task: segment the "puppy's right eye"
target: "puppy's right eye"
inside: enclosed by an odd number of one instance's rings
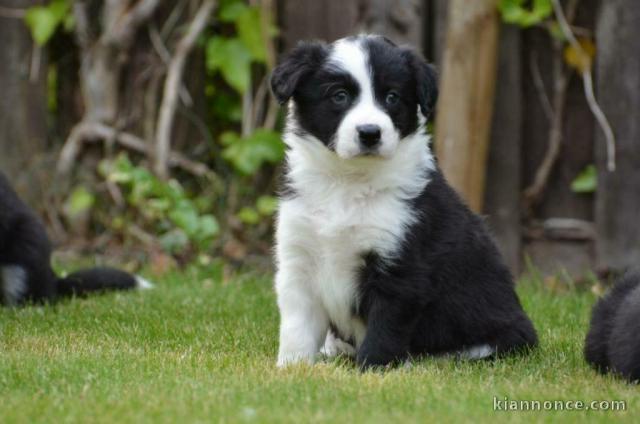
[[[333,94],[331,98],[334,104],[341,106],[345,106],[349,103],[350,99],[349,93],[346,90],[342,89],[337,91]]]

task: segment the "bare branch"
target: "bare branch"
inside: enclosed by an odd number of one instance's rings
[[[525,209],[529,209],[540,200],[545,189],[550,175],[554,165],[559,155],[562,142],[562,127],[568,81],[569,79],[567,75],[562,75],[554,86],[554,101],[553,116],[549,133],[549,144],[542,162],[536,171],[533,182],[524,192]]]
[[[73,5],[73,15],[75,20],[74,31],[76,41],[82,50],[85,51],[89,48],[91,41],[91,33],[86,2],[84,1],[76,1]]]
[[[248,86],[242,97],[242,116],[241,133],[242,137],[246,137],[252,133],[254,128],[252,120],[253,112],[253,101],[254,101],[252,92],[251,81],[250,81]]]
[[[552,115],[550,124],[547,149],[544,157],[540,165],[536,170],[532,184],[525,189],[524,194],[524,208],[527,213],[531,213],[534,205],[539,202],[543,195],[553,168],[560,154],[562,142],[562,132],[567,91],[570,75],[566,70],[564,65],[562,53],[563,49],[563,43],[559,40],[555,39],[553,40],[552,97]],[[570,11],[574,11],[578,0],[574,0],[570,2]]]
[[[17,8],[5,7],[0,6],[0,18],[19,19],[23,19],[25,15],[26,11],[26,9]]]
[[[609,172],[614,172],[616,168],[615,136],[608,120],[596,100],[593,88],[593,81],[590,68],[582,74],[585,96],[592,113],[598,122],[605,135],[607,154],[607,168]]]
[[[42,48],[34,42],[33,45],[31,59],[29,75],[29,80],[31,83],[35,83],[38,81],[40,74],[42,55]]]
[[[170,148],[170,142],[180,86],[187,57],[193,48],[198,37],[204,29],[216,3],[215,0],[205,0],[200,7],[186,34],[181,39],[176,47],[176,51],[169,64],[163,92],[163,100],[161,105],[156,134],[156,142],[154,158],[154,171],[160,177],[165,179],[168,175],[168,159]]]
[[[160,3],[160,0],[140,0],[136,5],[127,12],[120,16],[114,18],[105,28],[102,39],[105,44],[109,44],[121,46],[128,46],[133,38],[138,28],[150,18],[156,10]],[[106,8],[110,3],[114,3],[115,13],[120,13],[117,9],[121,6],[122,2],[113,0],[105,5]]]
[[[532,50],[530,57],[530,71],[536,91],[540,100],[541,105],[544,113],[546,117],[551,122],[553,118],[553,108],[550,100],[547,94],[546,90],[539,66],[538,57],[536,52]]]
[[[183,0],[184,1],[178,1],[168,17],[164,23],[160,31],[161,35],[163,39],[168,39],[169,36],[173,31],[188,2]]]
[[[171,60],[171,55],[168,49],[165,45],[162,39],[161,35],[155,26],[149,26],[149,37],[151,41],[153,46],[164,64],[168,66]],[[180,100],[188,107],[193,107],[193,100],[187,88],[183,82],[180,85],[180,92],[179,90]]]
[[[76,160],[84,141],[109,140],[114,140],[119,144],[124,147],[142,154],[148,155],[148,150],[146,142],[142,139],[132,134],[117,131],[115,128],[96,122],[81,122],[74,127],[60,154],[60,156],[57,166],[57,171],[61,174],[66,174],[70,171]],[[213,171],[203,164],[189,159],[177,152],[169,152],[168,157],[168,165],[178,167],[191,174],[200,177],[208,175],[214,175]]]
[[[589,68],[582,72],[582,76],[586,100],[594,116],[605,135],[607,150],[607,169],[611,172],[615,171],[616,167],[615,154],[615,137],[610,125],[604,113],[596,100],[593,88],[592,74]],[[589,57],[580,44],[573,33],[569,24],[566,18],[559,0],[552,0],[555,15],[563,34],[577,54],[581,57],[583,61],[590,61]]]

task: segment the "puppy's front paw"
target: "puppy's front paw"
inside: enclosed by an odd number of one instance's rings
[[[306,364],[310,365],[314,363],[315,359],[315,355],[299,352],[280,352],[278,356],[277,364],[276,364],[278,368],[284,368],[288,366],[299,364]]]
[[[356,362],[361,371],[365,371],[373,369],[381,369],[390,367],[394,361],[395,358],[391,355],[385,355],[381,352],[377,352],[371,349],[368,349],[363,346],[358,352],[356,358]]]
[[[328,332],[325,341],[324,345],[319,352],[327,358],[332,358],[337,356],[342,355],[350,357],[354,357],[356,354],[355,348],[351,344],[344,341],[335,336],[332,332]]]

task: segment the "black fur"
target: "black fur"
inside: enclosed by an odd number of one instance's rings
[[[360,282],[360,304],[357,311],[367,323],[367,332],[364,342],[357,354],[357,362],[364,366],[384,365],[413,356],[451,352],[481,344],[487,344],[495,349],[498,356],[536,346],[537,340],[535,329],[522,308],[514,289],[513,280],[483,221],[468,209],[446,182],[438,170],[431,174],[431,181],[421,195],[413,201],[415,210],[420,212],[422,218],[407,231],[409,235],[393,266],[383,266],[373,251],[366,256]]]
[[[610,292],[597,302],[593,309],[590,327],[585,343],[585,360],[601,373],[611,372],[629,380],[636,382],[640,380],[640,272],[627,274],[617,282]]]
[[[90,292],[119,289],[130,289],[136,287],[136,280],[132,275],[111,268],[98,268],[76,272],[61,280],[55,275],[50,265],[51,245],[43,225],[38,218],[21,200],[11,187],[6,177],[0,171],[0,295],[4,304],[11,305],[19,305],[29,302],[51,302],[61,296],[84,295]],[[4,281],[4,276],[7,269],[16,269],[25,276],[23,286],[18,296],[8,296],[7,291],[8,281]]]

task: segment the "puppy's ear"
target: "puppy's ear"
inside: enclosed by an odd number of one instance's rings
[[[428,119],[433,117],[438,96],[438,75],[435,67],[429,64],[421,57],[413,51],[407,49],[405,53],[409,58],[409,61],[413,69],[416,81],[418,101],[422,114]]]
[[[321,66],[328,53],[328,49],[325,43],[317,42],[301,42],[286,56],[283,62],[274,69],[271,78],[271,86],[273,93],[280,105],[284,104],[292,97],[302,78],[308,75],[314,70]]]

